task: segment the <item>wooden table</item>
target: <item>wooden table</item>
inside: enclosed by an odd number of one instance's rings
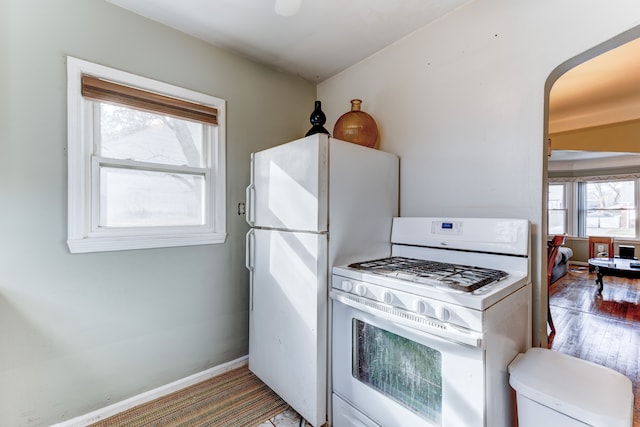
[[[594,267],[597,276],[596,279],[596,283],[599,287],[598,292],[602,294],[603,286],[603,276],[607,275],[616,276],[625,276],[637,278],[640,278],[640,262],[636,259],[610,258],[592,258],[588,260],[588,264]],[[637,266],[632,266],[632,264]]]

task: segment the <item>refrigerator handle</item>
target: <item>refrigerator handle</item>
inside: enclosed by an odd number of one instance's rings
[[[251,226],[255,226],[255,207],[254,209],[255,203],[254,204],[255,196],[255,187],[252,182],[246,189],[246,195],[247,205],[246,214],[245,218],[247,223]]]
[[[254,180],[255,154],[251,152],[250,163],[250,183],[246,190],[246,199],[247,207],[245,215],[245,219],[247,223],[251,226],[255,225],[255,187]]]
[[[246,244],[245,265],[249,272],[249,310],[253,312],[253,270],[254,250],[255,240],[254,231],[252,228],[246,235],[245,246]]]
[[[248,270],[251,271],[253,270],[253,256],[254,230],[252,229],[247,232],[245,239],[245,251],[246,249],[245,258],[245,265]]]

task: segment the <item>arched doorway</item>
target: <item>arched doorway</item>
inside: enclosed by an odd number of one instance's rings
[[[629,152],[640,153],[640,144],[632,143],[638,139],[630,137],[640,133],[640,85],[640,26],[626,32],[563,63],[552,72],[547,80],[545,88],[545,142],[550,139],[550,157],[544,163],[544,209],[547,213],[542,226],[552,234],[568,234],[568,245],[576,247],[577,258],[583,258],[588,248],[584,232],[585,223],[573,217],[575,206],[565,206],[558,210],[565,213],[563,228],[553,228],[554,200],[549,200],[549,183],[554,177],[554,153],[567,153],[573,159],[561,158],[565,163],[569,162],[574,165],[589,152],[591,169],[598,169],[609,152]],[[567,175],[574,178],[581,174],[571,167]]]

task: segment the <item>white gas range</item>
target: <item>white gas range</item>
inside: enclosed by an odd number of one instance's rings
[[[531,291],[529,272],[529,223],[525,219],[402,218],[393,221],[391,257],[334,267],[330,294],[332,301],[333,425],[337,427],[350,426],[437,426],[494,427],[511,425],[512,415],[511,393],[508,383],[507,366],[516,355],[531,347]]]

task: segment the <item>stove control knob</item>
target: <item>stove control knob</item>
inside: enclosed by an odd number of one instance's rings
[[[365,286],[360,284],[355,287],[355,293],[359,296],[365,296],[367,292],[367,290]]]
[[[420,300],[416,302],[416,304],[415,309],[418,314],[423,314],[421,315],[427,314],[429,307],[428,303],[427,302],[423,300]]]
[[[343,280],[341,283],[341,287],[343,291],[347,292],[351,292],[353,288],[353,285],[351,281],[347,280]]]
[[[442,306],[438,306],[437,308],[436,306],[435,312],[436,318],[440,320],[445,322],[449,320],[451,316],[450,310],[447,308]]]
[[[386,304],[392,304],[394,300],[394,296],[392,292],[386,291],[383,295],[383,299]]]

